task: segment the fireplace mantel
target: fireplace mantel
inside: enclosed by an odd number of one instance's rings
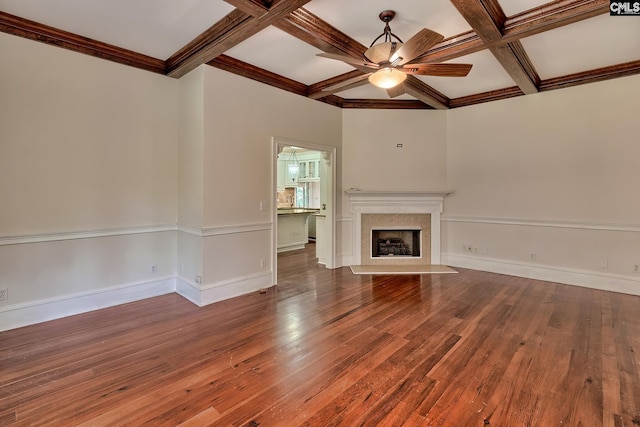
[[[452,193],[451,191],[369,191],[352,189],[346,191],[349,198],[351,210],[353,214],[353,265],[362,265],[362,252],[361,248],[362,234],[362,214],[389,214],[398,213],[417,214],[426,213],[431,215],[431,256],[430,263],[436,265],[441,264],[441,249],[440,216],[443,210],[443,203],[446,196]]]
[[[421,201],[429,199],[438,199],[442,201],[446,196],[452,193],[452,191],[374,191],[351,189],[345,191],[352,203],[357,200],[364,201],[383,201],[390,200],[397,201],[401,200],[414,201]]]

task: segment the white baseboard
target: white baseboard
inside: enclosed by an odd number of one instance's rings
[[[190,282],[181,277],[170,276],[151,281],[134,283],[56,298],[46,299],[11,305],[0,308],[0,331],[8,330],[61,318],[170,293],[176,292],[199,307],[259,290],[273,285],[271,271],[206,285],[202,285]]]
[[[454,254],[443,254],[443,263],[450,266],[465,268],[534,279],[579,286],[589,288],[635,295],[640,295],[640,279],[618,275],[604,274],[597,272],[564,268],[552,266],[495,259],[483,258]]]
[[[204,285],[191,282],[181,277],[169,276],[150,281],[126,284],[85,293],[10,305],[0,308],[0,331],[12,329],[117,305],[175,292],[197,305],[202,306],[256,291],[273,285],[271,272],[260,273]],[[442,257],[443,264],[451,266],[478,270],[585,287],[640,296],[640,279],[630,277],[527,263],[521,263],[504,260],[484,258],[445,253]],[[341,256],[343,266],[351,264],[350,256]]]
[[[55,298],[33,301],[25,303],[10,305],[0,308],[0,331],[12,329],[91,311],[174,292],[176,288],[176,278],[172,276],[149,281],[127,284],[84,293]]]
[[[233,279],[209,284],[198,284],[187,280],[181,277],[177,277],[176,282],[176,292],[193,303],[199,306],[203,306],[249,293],[268,287],[273,285],[271,272],[264,272]]]
[[[349,254],[350,255],[340,255],[336,257],[336,261],[339,265],[336,267],[347,267],[351,265],[353,265],[353,256]]]
[[[290,251],[296,250],[300,250],[305,248],[305,244],[303,243],[292,243],[294,244],[290,244],[279,246],[277,249],[277,253],[285,252]]]

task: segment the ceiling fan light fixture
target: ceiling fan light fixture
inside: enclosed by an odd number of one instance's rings
[[[368,78],[369,82],[375,86],[380,88],[387,89],[394,87],[402,83],[406,79],[407,75],[403,72],[395,68],[386,67],[379,70],[372,74]]]
[[[388,61],[393,54],[402,46],[402,43],[396,42],[385,42],[373,45],[366,50],[364,54],[365,58],[372,62],[377,63]]]

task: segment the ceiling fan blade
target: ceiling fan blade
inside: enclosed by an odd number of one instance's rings
[[[393,54],[389,60],[389,62],[393,62],[401,58],[398,63],[400,65],[407,63],[426,52],[430,48],[435,45],[444,40],[444,36],[429,29],[424,28],[413,36],[406,42]]]
[[[387,93],[390,98],[394,98],[401,95],[405,94],[406,92],[405,88],[403,83],[400,84],[394,87],[387,89],[386,88]]]
[[[398,69],[408,74],[437,76],[446,77],[466,77],[472,68],[472,64],[444,63],[437,63],[435,64],[408,64]]]
[[[366,61],[365,59],[360,59],[354,58],[350,56],[337,54],[327,53],[321,53],[316,55],[317,56],[335,60],[338,60],[346,63],[352,65],[374,69],[378,69],[379,68],[378,64]]]

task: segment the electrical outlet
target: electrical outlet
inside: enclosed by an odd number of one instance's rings
[[[606,259],[601,259],[600,262],[600,268],[603,269],[608,269],[608,260]]]
[[[637,264],[633,266],[633,271],[637,273],[640,272],[640,265]]]
[[[536,259],[536,253],[532,252],[529,254],[529,258],[531,261],[535,261]]]
[[[262,258],[260,261],[260,266],[263,270],[266,266],[266,259]]]
[[[8,288],[0,288],[0,300],[8,300]]]
[[[155,263],[153,266],[152,264],[150,269],[151,273],[156,273],[157,271],[157,266]]]

